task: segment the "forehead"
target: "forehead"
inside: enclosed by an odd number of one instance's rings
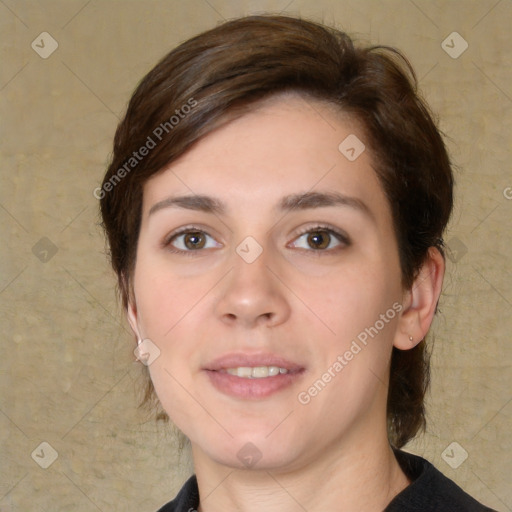
[[[191,149],[146,183],[144,191],[144,213],[147,214],[152,205],[172,194],[203,194],[217,197],[226,203],[242,209],[257,205],[276,204],[285,194],[302,193],[318,189],[335,191],[371,202],[379,210],[386,210],[385,198],[374,169],[371,156],[364,146],[365,136],[360,124],[330,104],[295,93],[281,93],[226,116],[218,126],[195,144]]]

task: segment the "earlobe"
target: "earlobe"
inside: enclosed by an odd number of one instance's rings
[[[424,339],[433,320],[442,287],[445,269],[445,259],[437,248],[431,247],[425,260],[410,290],[406,292],[404,300],[404,307],[395,336],[394,347],[403,350],[411,349]]]

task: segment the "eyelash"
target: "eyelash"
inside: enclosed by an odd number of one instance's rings
[[[171,243],[178,237],[185,234],[197,232],[198,233],[204,234],[212,238],[206,231],[196,226],[191,225],[182,228],[166,237],[162,243],[162,247],[167,249],[170,253],[181,254],[188,256],[194,256],[194,253],[202,252],[202,249],[184,251],[184,250],[173,248]],[[349,237],[345,234],[327,225],[319,224],[303,230],[297,234],[292,241],[294,241],[306,234],[317,232],[324,232],[331,236],[333,236],[345,247],[351,244]],[[341,247],[337,247],[333,249],[309,249],[309,250],[300,248],[298,249],[312,253],[316,256],[320,256],[324,253],[332,253]]]
[[[194,253],[201,252],[201,250],[193,251],[184,251],[180,249],[173,248],[171,244],[173,240],[180,236],[188,233],[192,233],[196,232],[204,234],[210,236],[207,232],[196,226],[190,225],[184,227],[173,233],[172,233],[163,240],[162,247],[166,249],[172,253],[179,254],[187,256],[194,256]]]
[[[309,233],[322,232],[326,233],[330,236],[336,238],[338,242],[340,242],[341,246],[338,246],[332,249],[305,249],[297,248],[312,254],[314,256],[320,256],[338,251],[342,248],[350,245],[351,243],[349,238],[347,235],[328,225],[323,224],[319,224],[314,226],[306,228],[297,234],[293,241],[294,241],[300,238],[304,235]]]

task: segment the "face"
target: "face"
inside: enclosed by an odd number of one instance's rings
[[[158,396],[171,419],[192,442],[194,453],[228,466],[241,467],[257,462],[259,468],[291,468],[306,464],[323,451],[355,445],[386,429],[385,413],[389,362],[403,297],[398,251],[389,205],[373,168],[369,149],[362,152],[354,161],[351,149],[339,150],[340,142],[354,135],[364,143],[365,137],[358,124],[323,103],[292,94],[275,96],[262,102],[242,116],[218,127],[178,160],[146,183],[143,196],[143,213],[133,281],[134,299],[128,311],[131,324],[141,339],[150,339],[161,353],[148,368]]]

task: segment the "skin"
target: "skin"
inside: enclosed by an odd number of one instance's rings
[[[350,133],[364,142],[364,134],[359,125],[327,104],[288,92],[262,101],[241,116],[223,124],[144,185],[142,222],[127,318],[139,339],[149,338],[162,353],[148,368],[159,398],[170,419],[190,438],[203,511],[238,510],[297,511],[337,510],[344,511],[381,510],[409,483],[389,447],[386,430],[386,402],[391,348],[409,349],[427,334],[439,295],[445,266],[439,251],[432,249],[411,290],[404,290],[389,204],[375,173],[368,148],[352,163],[337,148]],[[299,363],[305,369],[291,386],[263,399],[239,399],[217,391],[203,369],[214,359],[232,351],[253,354],[269,352]],[[363,330],[375,324],[396,302],[404,308],[306,405],[296,398],[327,371]],[[333,191],[365,203],[367,210],[348,204],[279,211],[281,199],[291,194]],[[226,205],[223,214],[161,204],[169,197],[196,195],[213,196]],[[235,250],[248,235],[254,238],[264,251],[253,263],[246,263]],[[262,458],[248,469],[236,455],[250,441]],[[171,236],[180,228],[191,225],[191,232],[203,231],[204,238],[191,239],[204,248],[190,249],[190,238]],[[348,244],[317,230],[318,225],[330,227],[348,237]]]

